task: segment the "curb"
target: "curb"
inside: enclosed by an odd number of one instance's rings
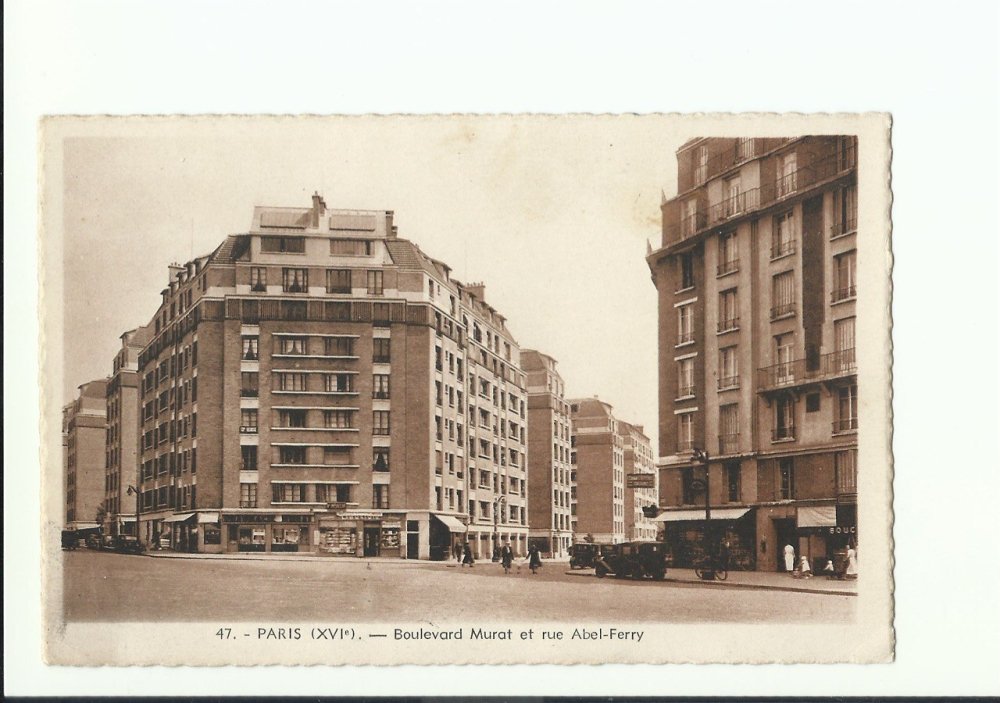
[[[314,556],[295,558],[276,556],[255,556],[251,557],[219,556],[208,557],[195,554],[178,554],[164,555],[145,552],[141,556],[157,559],[174,560],[191,560],[207,562],[216,561],[257,562],[326,563],[354,564],[358,565],[367,564],[387,564],[403,566],[416,566],[422,564],[432,564],[440,562],[431,562],[424,560],[410,560],[398,559],[343,557],[322,557]]]
[[[666,578],[660,583],[670,583],[686,585],[693,585],[710,587],[733,588],[747,590],[765,590],[816,594],[850,596],[857,597],[857,591],[843,591],[827,589],[758,584],[745,584],[741,583],[672,578]],[[592,574],[576,571],[566,571],[565,575],[582,576],[592,576]]]

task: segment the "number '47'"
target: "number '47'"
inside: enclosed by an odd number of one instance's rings
[[[232,632],[231,628],[221,628],[214,634],[221,639],[232,639]]]

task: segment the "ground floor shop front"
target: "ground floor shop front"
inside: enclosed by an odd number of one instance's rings
[[[561,559],[568,558],[570,554],[570,549],[573,543],[573,535],[571,531],[565,530],[532,530],[529,532],[528,543],[529,547],[533,546],[538,549],[541,555],[546,558]]]
[[[712,508],[707,522],[704,509],[667,510],[655,520],[662,525],[664,539],[670,552],[672,566],[679,568],[695,568],[712,558],[720,560],[731,570],[788,571],[787,553],[792,553],[792,565],[799,568],[803,555],[813,573],[823,571],[829,561],[839,565],[848,546],[857,546],[856,505],[813,501],[807,504],[793,503],[770,504],[742,507]]]

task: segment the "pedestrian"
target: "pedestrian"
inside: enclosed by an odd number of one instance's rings
[[[785,571],[789,573],[793,573],[795,566],[795,548],[790,544],[786,544],[783,551]]]
[[[456,539],[453,546],[453,555],[458,563],[461,564],[463,555],[463,551],[461,543]]]
[[[811,578],[812,576],[811,568],[809,564],[807,556],[802,555],[800,559],[800,576],[803,578]]]
[[[857,579],[858,574],[857,547],[848,545],[846,560],[847,561],[845,575],[849,579]]]
[[[542,565],[540,553],[537,547],[533,545],[529,549],[528,557],[527,557],[532,574],[537,574],[537,569]]]
[[[823,570],[826,575],[828,579],[832,579],[836,577],[836,572],[833,560],[828,558],[826,565]]]
[[[467,541],[464,546],[464,553],[462,561],[463,566],[467,563],[471,569],[474,567],[474,559],[470,545]]]
[[[513,552],[509,542],[505,542],[501,549],[500,558],[501,563],[504,569],[505,575],[509,574],[514,558]]]

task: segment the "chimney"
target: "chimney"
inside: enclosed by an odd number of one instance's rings
[[[319,224],[319,219],[321,215],[325,214],[326,210],[326,204],[324,198],[318,194],[318,191],[314,191],[312,198],[312,202],[311,225],[313,229],[318,228]]]
[[[481,302],[485,302],[485,284],[481,282],[467,284],[465,287],[468,293],[476,298]]]
[[[178,277],[186,268],[175,261],[168,266],[168,285],[172,284],[176,281]]]

